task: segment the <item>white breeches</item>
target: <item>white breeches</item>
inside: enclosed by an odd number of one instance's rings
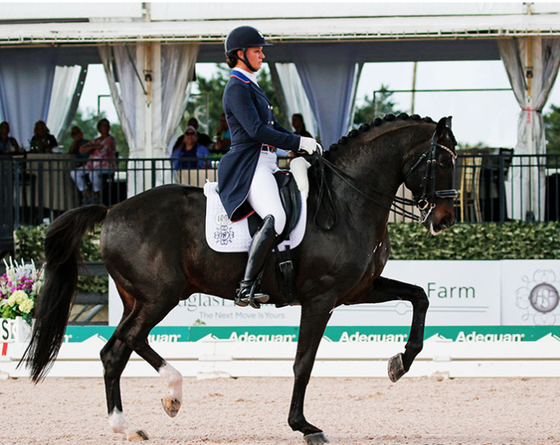
[[[286,216],[281,201],[277,183],[272,173],[278,170],[276,154],[266,151],[261,151],[257,166],[250,189],[248,197],[248,202],[259,216],[263,218],[269,215],[273,215],[275,224],[275,230],[277,234],[281,234],[284,229],[286,222]]]
[[[86,189],[87,185],[85,179],[86,175],[89,175],[92,185],[94,192],[100,192],[102,187],[102,173],[107,173],[110,171],[107,169],[101,169],[97,168],[94,170],[90,170],[85,167],[79,168],[70,172],[70,175],[74,181],[78,189],[82,192]]]

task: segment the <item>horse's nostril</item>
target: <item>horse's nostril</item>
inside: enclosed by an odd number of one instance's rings
[[[443,228],[448,228],[454,225],[455,221],[455,219],[453,216],[449,216],[442,219],[441,224]]]

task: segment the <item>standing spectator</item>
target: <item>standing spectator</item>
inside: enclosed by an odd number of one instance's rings
[[[209,168],[209,162],[204,160],[198,160],[195,158],[208,158],[210,155],[209,149],[205,146],[197,142],[197,136],[196,129],[192,126],[188,126],[186,129],[182,145],[180,146],[172,153],[171,158],[174,159],[173,164],[173,168],[177,170],[182,169],[186,169]]]
[[[231,144],[231,134],[225,114],[223,112],[220,118],[220,123],[217,130],[217,134],[215,148],[216,146],[215,152],[222,155],[226,153],[230,150]]]
[[[84,137],[82,130],[77,126],[73,126],[71,129],[71,137],[73,141],[68,151],[68,154],[73,154],[79,159],[85,159],[89,158],[89,153],[81,153],[80,148],[88,142]],[[75,165],[80,166],[85,165],[85,160],[84,162],[79,162]]]
[[[84,203],[100,203],[100,194],[102,186],[102,174],[112,174],[115,167],[114,160],[117,156],[115,139],[109,134],[110,130],[110,124],[108,120],[104,118],[98,122],[97,126],[100,136],[82,145],[79,151],[83,154],[89,154],[89,159],[86,166],[73,170],[70,174],[83,196]],[[94,194],[93,199],[85,180],[86,174],[90,177]]]
[[[10,130],[9,123],[5,121],[0,124],[0,154],[8,154],[17,153],[19,150],[19,145],[15,138],[9,136]]]
[[[294,133],[297,135],[307,137],[313,137],[306,129],[305,123],[302,114],[298,113],[296,113],[292,115],[292,125],[294,129]]]
[[[53,153],[53,148],[57,147],[58,143],[55,137],[51,134],[44,121],[40,120],[35,123],[34,130],[34,134],[30,142],[30,148],[33,153]]]

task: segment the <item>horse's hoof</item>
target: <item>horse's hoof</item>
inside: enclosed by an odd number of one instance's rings
[[[388,375],[390,379],[393,383],[398,381],[406,372],[403,361],[403,354],[399,353],[389,359],[388,364]]]
[[[149,440],[147,433],[142,430],[132,430],[127,432],[127,439],[130,441],[144,441]]]
[[[181,406],[181,402],[178,399],[174,398],[162,398],[161,402],[165,412],[169,416],[173,418],[177,415],[179,411]]]
[[[317,444],[330,443],[330,442],[324,433],[325,432],[316,432],[318,433],[309,434],[304,436],[304,439],[307,444]]]

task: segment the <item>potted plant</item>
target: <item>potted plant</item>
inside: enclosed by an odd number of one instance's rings
[[[5,273],[0,278],[0,318],[13,320],[12,332],[19,333],[18,337],[23,341],[24,333],[29,333],[35,306],[35,301],[40,292],[43,285],[44,277],[44,272],[43,268],[37,269],[34,262],[28,263],[13,261],[10,257],[9,262],[4,261],[6,269]]]

